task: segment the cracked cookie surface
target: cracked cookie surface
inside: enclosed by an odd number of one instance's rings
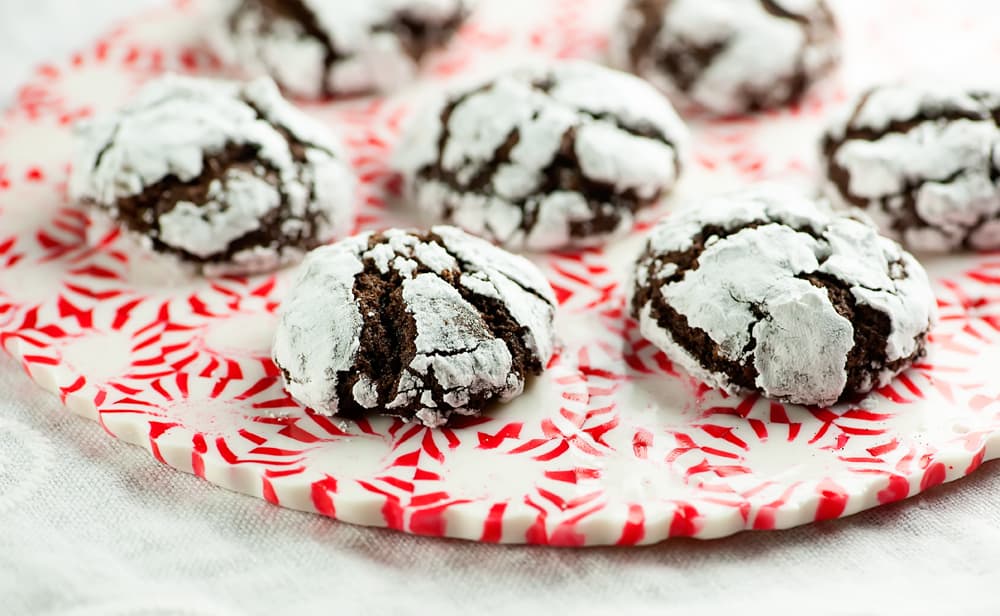
[[[656,203],[677,181],[688,138],[687,131],[664,96],[633,76],[583,62],[567,62],[546,66],[524,67],[477,86],[452,92],[415,115],[396,153],[395,164],[405,177],[407,194],[430,219],[451,223],[513,249],[545,250],[600,243],[630,230],[636,211]]]
[[[258,273],[298,260],[305,252],[347,232],[353,221],[355,179],[338,142],[327,130],[283,99],[272,81],[265,78],[244,84],[167,75],[146,85],[133,101],[115,113],[80,126],[80,146],[69,185],[73,197],[100,217],[121,228],[144,250],[169,257],[208,275]]]
[[[822,205],[777,186],[768,185],[687,205],[653,229],[637,262],[630,294],[631,312],[639,320],[642,333],[690,373],[709,385],[734,393],[757,391],[773,399],[802,404],[826,405],[880,387],[923,355],[927,333],[933,319],[934,300],[925,271],[911,255],[864,223],[838,215]]]
[[[886,232],[915,250],[950,251],[1000,248],[1000,89],[994,91],[906,85],[877,86],[863,94],[850,109],[848,115],[830,127],[822,140],[829,195],[841,204],[860,207]]]
[[[444,425],[452,414],[478,415],[491,403],[509,401],[522,393],[527,378],[543,371],[554,352],[554,295],[542,273],[530,262],[450,226],[436,226],[426,233],[393,229],[377,233],[365,233],[313,251],[304,262],[297,281],[284,302],[274,342],[273,358],[284,374],[287,390],[300,402],[322,413],[345,415],[386,414],[432,426]]]
[[[229,0],[212,38],[215,47],[226,61],[255,74],[270,75],[285,90],[297,96],[313,98],[343,94],[360,94],[375,90],[389,90],[411,80],[424,57],[432,51],[444,47],[466,19],[472,2],[468,0]]]
[[[648,80],[679,101],[690,102],[715,113],[728,115],[760,110],[787,104],[801,97],[812,83],[832,68],[839,61],[840,43],[835,20],[825,0],[629,0],[622,12],[612,42],[612,52],[615,62]]]

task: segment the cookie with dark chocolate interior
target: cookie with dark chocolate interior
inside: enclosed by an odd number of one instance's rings
[[[876,87],[864,92],[843,117],[830,126],[821,143],[826,169],[828,193],[840,205],[860,207],[888,235],[919,251],[990,250],[1000,248],[1000,89],[979,89],[956,86],[901,84]]]
[[[426,232],[392,229],[377,233],[365,233],[311,252],[283,305],[272,354],[284,376],[286,387],[295,399],[321,413],[348,416],[383,414],[420,422],[431,427],[445,424],[452,415],[479,415],[490,403],[509,401],[522,393],[527,379],[544,371],[554,350],[554,295],[547,281],[532,263],[453,227],[437,226]]]
[[[223,59],[252,74],[269,75],[288,93],[306,98],[365,93],[374,90],[390,90],[411,81],[424,58],[430,53],[445,46],[468,17],[471,0],[229,0],[229,7],[216,27],[212,40]]]
[[[691,374],[710,385],[732,393],[756,391],[768,397],[798,404],[828,405],[881,387],[923,355],[936,304],[925,271],[911,255],[867,224],[836,214],[823,204],[776,186],[765,186],[692,203],[664,220],[652,231],[637,262],[630,297],[631,312],[640,322],[641,333]]]
[[[829,71],[839,61],[840,43],[835,20],[825,0],[629,0],[621,14],[612,42],[613,61],[660,87],[678,102],[690,103],[718,114],[731,115],[777,107],[798,100],[813,82]]]
[[[206,274],[249,274],[271,270],[300,259],[305,252],[348,232],[353,223],[355,178],[338,141],[327,130],[283,99],[273,82],[266,78],[247,83],[227,82],[167,75],[146,85],[134,100],[119,111],[80,126],[80,146],[70,183],[71,194],[95,217],[94,233],[109,225],[117,226],[146,254],[161,255]]]
[[[501,74],[483,84],[457,88],[415,113],[395,155],[395,164],[404,176],[407,196],[431,221],[444,221],[513,249],[545,250],[599,244],[630,230],[638,211],[657,203],[678,181],[689,135],[668,101],[655,89],[633,76],[584,62],[563,62],[532,66]]]

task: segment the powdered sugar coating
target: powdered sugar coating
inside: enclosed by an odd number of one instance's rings
[[[265,180],[242,171],[235,170],[228,173],[223,180],[216,180],[210,185],[208,196],[211,200],[204,204],[180,202],[170,211],[160,217],[160,238],[163,242],[202,258],[207,258],[243,235],[258,228],[262,217],[280,206],[281,196],[277,188]]]
[[[106,214],[131,233],[147,237],[139,243],[212,274],[257,272],[274,268],[299,258],[303,251],[347,232],[353,220],[355,180],[338,141],[319,125],[282,99],[274,83],[266,78],[243,84],[168,75],[147,84],[133,101],[118,112],[80,126],[80,149],[69,184],[73,198]]]
[[[413,79],[423,56],[431,50],[444,45],[468,14],[473,0],[285,0],[227,0],[213,31],[212,42],[224,60],[254,74],[272,76],[287,92],[310,99],[333,94],[354,94],[377,90],[391,90]]]
[[[353,280],[364,268],[357,255],[365,248],[367,236],[345,239],[334,245],[317,249],[304,262],[296,284],[283,301],[280,324],[276,330],[273,348],[274,359],[286,374],[285,385],[291,395],[306,405],[319,410],[331,404],[335,409],[338,401],[336,376],[351,367],[360,345],[359,333],[364,321],[353,295]]]
[[[419,421],[429,426],[443,425],[452,414],[478,414],[491,400],[507,401],[522,393],[527,374],[543,370],[554,351],[553,317],[555,301],[550,285],[532,263],[452,227],[437,226],[426,235],[395,229],[378,234],[367,233],[312,251],[303,264],[301,272],[283,305],[272,354],[285,376],[286,387],[295,399],[325,414],[377,412]],[[384,349],[372,346],[384,334],[398,337]],[[379,355],[383,351],[395,354],[395,358]]]
[[[925,271],[912,256],[865,224],[833,213],[826,206],[776,186],[765,185],[745,192],[692,203],[658,225],[651,233],[632,282],[633,311],[640,320],[641,332],[689,372],[709,384],[733,392],[752,387],[770,397],[795,403],[829,405],[847,394],[864,393],[887,382],[920,355],[934,312],[934,300]],[[856,368],[855,382],[848,382],[856,346],[862,339],[885,348],[868,349],[868,359]],[[716,359],[694,350],[690,327],[704,334],[715,350]],[[741,386],[727,370],[736,370],[754,380]],[[885,330],[872,334],[884,319]],[[672,309],[683,321],[668,314]]]
[[[926,251],[950,251],[964,248],[993,249],[1000,247],[1000,91],[972,90],[950,85],[900,85],[876,87],[863,95],[846,116],[833,124],[824,139],[829,193],[840,203],[861,207],[886,232],[914,248]]]
[[[631,76],[583,62],[567,62],[544,66],[529,66],[498,76],[491,81],[452,92],[415,114],[395,156],[395,165],[405,176],[408,195],[429,218],[452,222],[468,231],[513,248],[540,250],[599,243],[630,229],[635,210],[655,202],[675,184],[687,147],[688,133],[669,103],[654,88]]]
[[[612,56],[617,65],[628,68],[679,100],[688,101],[719,114],[736,114],[785,104],[799,97],[810,83],[831,68],[839,59],[839,43],[833,18],[824,0],[630,0],[624,8],[612,42]]]

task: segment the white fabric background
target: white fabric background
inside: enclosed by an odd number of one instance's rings
[[[571,550],[492,546],[413,537],[345,525],[316,516],[279,509],[259,500],[230,493],[156,463],[145,451],[111,439],[95,424],[68,414],[51,395],[40,393],[12,361],[0,357],[0,614],[112,615],[343,614],[666,614],[1000,614],[1000,465],[990,463],[968,480],[934,489],[931,494],[839,521],[779,532],[748,533],[710,543],[678,539],[652,548]],[[149,0],[0,0],[0,105],[4,104],[33,62],[59,56],[92,37],[116,17],[147,4]]]

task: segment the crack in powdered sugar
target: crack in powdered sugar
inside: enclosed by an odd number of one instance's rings
[[[396,164],[407,179],[408,193],[429,218],[448,221],[511,248],[542,250],[599,243],[628,229],[637,211],[658,201],[677,181],[687,143],[687,131],[666,100],[652,88],[634,77],[582,62],[565,62],[546,67],[531,67],[498,76],[491,82],[453,93],[416,115],[396,155]]]
[[[834,124],[823,137],[822,150],[826,162],[829,193],[839,201],[864,209],[887,232],[920,250],[991,249],[1000,247],[1000,92],[964,90],[953,87],[921,87],[900,85],[872,88],[858,99],[847,118]]]
[[[148,84],[132,102],[115,114],[86,123],[81,127],[82,145],[70,184],[74,198],[103,212],[125,227],[139,243],[158,253],[168,254],[211,273],[246,273],[271,269],[346,231],[352,219],[354,179],[338,144],[323,128],[282,99],[273,83],[266,79],[242,84],[167,75]]]
[[[452,414],[477,414],[493,401],[507,401],[522,393],[527,376],[542,372],[554,352],[554,298],[548,283],[533,264],[452,227],[435,227],[427,234],[394,229],[380,233],[367,233],[314,251],[306,260],[296,283],[284,302],[274,344],[274,360],[282,370],[288,390],[299,401],[321,412],[350,416],[381,412],[433,426],[444,424]]]
[[[706,382],[730,391],[757,390],[771,397],[803,404],[830,404],[843,397],[866,392],[888,380],[923,354],[926,335],[933,315],[933,298],[923,268],[908,254],[864,224],[834,214],[801,197],[769,186],[696,204],[665,220],[654,230],[636,267],[631,297],[631,312],[639,319],[642,332],[689,371]]]

